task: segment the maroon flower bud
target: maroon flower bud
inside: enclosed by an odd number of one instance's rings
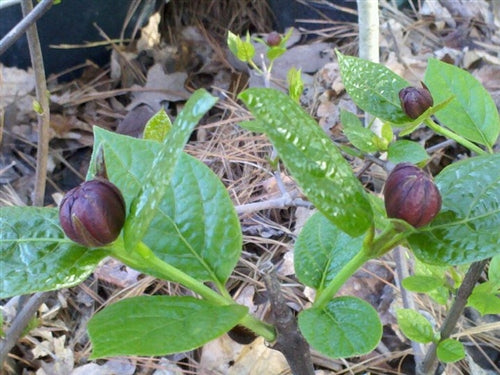
[[[100,247],[109,244],[117,238],[124,224],[126,215],[124,198],[118,188],[113,184],[107,180],[100,178],[87,181],[66,193],[60,205],[59,214],[60,223],[64,232],[71,240],[87,247]]]
[[[399,92],[399,96],[402,108],[408,117],[415,119],[424,113],[427,109],[433,105],[433,99],[429,91],[426,86],[422,82],[423,88],[409,87],[404,88]]]
[[[247,345],[253,342],[257,337],[255,333],[249,329],[244,326],[240,325],[236,325],[236,326],[231,329],[231,330],[227,332],[228,336],[234,341],[238,343],[243,345]]]
[[[388,217],[401,219],[416,227],[421,227],[426,225],[432,221],[439,211],[441,207],[441,197],[438,189],[429,175],[419,168],[409,163],[399,163],[392,171],[388,177],[385,184],[384,193],[385,205]]]
[[[273,47],[278,46],[281,42],[282,39],[280,34],[275,31],[274,31],[270,33],[269,33],[266,40],[266,44],[271,47]]]

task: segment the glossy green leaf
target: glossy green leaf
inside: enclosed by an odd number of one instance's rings
[[[362,246],[363,237],[352,238],[333,224],[323,215],[319,211],[309,218],[300,233],[295,244],[294,255],[294,265],[297,278],[304,284],[321,291],[334,277],[360,250]]]
[[[345,358],[365,354],[373,350],[378,344],[382,335],[382,325],[375,309],[368,303],[358,298],[348,296],[335,298],[323,309],[311,308],[304,310],[298,316],[299,327],[301,332],[312,347],[323,354],[333,358]]]
[[[257,133],[263,133],[264,131],[264,127],[259,121],[255,120],[250,120],[248,121],[243,121],[239,123],[239,126],[249,131]]]
[[[156,208],[154,218],[144,237],[146,244],[162,259],[192,276],[201,280],[210,280],[223,283],[229,276],[241,253],[242,236],[238,218],[226,189],[215,174],[203,163],[182,152],[160,205]],[[121,189],[128,207],[130,202],[139,192],[148,172],[144,165],[150,165],[163,146],[157,142],[137,139],[109,132],[102,129],[95,129],[95,150],[103,146],[109,177]]]
[[[413,164],[416,164],[423,161],[428,159],[429,157],[424,147],[422,147],[419,143],[407,140],[398,140],[390,144],[388,148],[388,158],[392,163],[397,164],[403,162],[409,162]]]
[[[437,288],[443,284],[442,278],[432,276],[414,275],[406,278],[402,280],[402,284],[404,288],[410,291],[420,293],[426,293]]]
[[[456,340],[452,339],[445,339],[439,343],[436,349],[436,353],[437,357],[441,362],[448,363],[455,362],[465,358],[465,351],[464,347],[462,343]]]
[[[367,196],[361,184],[354,175],[350,166],[322,129],[318,125],[301,107],[285,94],[273,89],[253,88],[247,90],[240,94],[241,99],[265,128],[265,132],[273,144],[283,162],[305,194],[325,216],[344,231],[353,236],[359,236],[367,230],[372,221],[372,212]]]
[[[428,320],[415,310],[409,309],[398,309],[396,312],[397,321],[400,329],[404,335],[413,341],[421,343],[427,343],[432,342],[434,338],[434,334],[432,326]]]
[[[92,317],[88,324],[88,329],[93,347],[92,358],[133,355],[159,356],[192,350],[225,333],[237,324],[245,315],[247,311],[246,307],[239,305],[216,306],[205,301],[185,296],[140,296],[123,300],[107,307]]]
[[[366,153],[371,153],[375,152],[379,150],[375,139],[377,136],[369,129],[363,126],[360,120],[356,115],[352,113],[342,109],[341,112],[341,117],[340,117],[343,128],[343,132],[353,146]]]
[[[408,82],[383,65],[365,60],[356,57],[344,55],[337,51],[338,60],[343,82],[348,93],[358,107],[371,114],[385,121],[401,125],[412,121],[402,110],[399,97],[399,91],[404,88],[410,86]]]
[[[0,294],[0,299],[20,295],[42,291],[54,290],[76,285],[85,280],[107,253],[103,250],[85,248],[66,238],[59,224],[58,209],[48,208],[22,207],[1,207],[0,212],[0,271],[1,275]]]
[[[125,246],[132,250],[138,242],[143,238],[155,214],[155,209],[160,203],[166,190],[169,186],[171,177],[178,159],[192,131],[202,117],[215,103],[218,100],[203,89],[199,89],[193,94],[175,120],[172,129],[167,135],[163,142],[163,146],[153,160],[151,164],[144,166],[149,171],[142,183],[141,191],[132,201],[127,219],[124,226],[124,234]]]
[[[500,118],[495,103],[489,94],[479,81],[466,71],[454,66],[435,59],[430,58],[425,75],[425,83],[429,89],[435,102],[440,102],[452,96],[456,97],[446,107],[435,114],[438,120],[445,126],[468,139],[491,148],[499,136],[500,130]]]
[[[167,134],[172,128],[172,124],[168,114],[162,109],[152,117],[147,123],[145,127],[143,137],[144,139],[153,140],[160,142],[164,140]]]
[[[171,183],[144,239],[145,243],[153,249],[157,256],[199,280],[210,280],[224,284],[237,262],[241,253],[242,237],[239,220],[231,200],[225,188],[216,175],[201,162],[184,153],[179,160],[172,178]]]
[[[468,159],[452,164],[443,170],[435,179],[442,196],[442,209],[435,219],[427,226],[422,228],[416,233],[409,236],[408,240],[416,256],[422,261],[433,264],[450,265],[469,263],[490,257],[500,253],[500,154],[492,154]]]

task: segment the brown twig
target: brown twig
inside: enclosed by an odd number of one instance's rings
[[[280,351],[285,357],[294,375],[314,375],[314,370],[309,345],[298,329],[297,322],[295,317],[289,307],[288,307],[281,291],[280,284],[275,274],[265,275],[264,280],[268,291],[271,305],[271,311],[274,325],[278,334],[277,339],[272,349]]]
[[[403,307],[409,309],[416,310],[415,302],[412,296],[406,290],[401,284],[403,279],[409,276],[408,265],[406,258],[406,252],[401,246],[397,246],[393,251],[394,256],[396,265],[396,272],[398,280],[398,284],[401,294],[403,303]],[[411,344],[416,364],[422,362],[424,357],[423,346],[422,344],[412,341]]]
[[[482,261],[473,263],[468,270],[461,285],[458,290],[456,297],[440,330],[440,339],[443,340],[447,339],[451,334],[455,327],[458,320],[462,314],[468,299],[474,288],[476,283],[488,261],[487,259]],[[437,345],[432,343],[422,363],[417,366],[417,370],[418,374],[423,375],[432,374],[437,364],[437,360],[436,351]]]
[[[5,333],[5,339],[0,342],[0,369],[3,369],[3,364],[9,352],[16,343],[23,333],[29,322],[40,306],[48,297],[51,293],[44,292],[40,292],[33,295],[24,305],[12,322],[9,328]]]
[[[35,188],[32,199],[34,206],[43,206],[45,191],[49,141],[50,113],[43,59],[39,38],[35,23],[36,17],[27,30],[27,37],[31,60],[35,75],[36,85],[36,96],[41,108],[41,112],[38,119],[38,136],[37,163],[35,179]],[[33,5],[31,0],[23,0],[21,4],[24,18],[29,18],[33,11]]]
[[[33,10],[30,14],[26,16],[13,28],[0,40],[0,56],[17,40],[26,32],[28,28],[36,22],[43,14],[47,12],[52,5],[53,0],[42,0]]]
[[[35,179],[35,187],[32,199],[34,205],[43,207],[45,191],[48,154],[49,134],[50,119],[49,116],[49,105],[42,53],[35,22],[44,12],[40,11],[34,16],[32,0],[22,0],[23,24],[27,24],[27,37],[31,60],[35,74],[37,99],[41,107],[41,112],[38,121],[38,138],[37,163]],[[0,343],[0,367],[2,367],[7,355],[18,340],[31,319],[41,305],[48,297],[50,293],[36,293],[25,302],[6,334],[6,338]],[[52,4],[52,0],[49,1],[45,0],[38,5],[49,3],[47,9]]]

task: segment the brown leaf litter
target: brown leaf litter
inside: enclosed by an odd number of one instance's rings
[[[206,163],[226,185],[235,205],[267,200],[279,194],[268,159],[272,148],[265,137],[241,129],[237,124],[251,116],[234,98],[244,85],[262,85],[262,80],[246,66],[236,62],[225,45],[225,33],[229,29],[240,35],[250,29],[263,33],[271,31],[270,15],[266,5],[228,1],[209,1],[204,13],[189,1],[171,2],[152,18],[142,39],[126,45],[113,45],[110,67],[100,68],[88,62],[81,78],[61,85],[50,77],[51,107],[50,194],[61,193],[83,180],[87,170],[94,125],[138,137],[149,117],[162,107],[174,119],[191,92],[203,86],[221,98],[216,109],[195,130],[186,151]],[[133,357],[88,362],[91,349],[85,329],[87,321],[95,312],[120,299],[143,294],[186,294],[185,290],[173,284],[142,275],[107,258],[87,281],[76,287],[56,292],[40,310],[38,327],[30,331],[16,346],[6,366],[6,374],[176,374],[187,373],[210,374],[286,374],[288,370],[280,353],[270,350],[261,340],[249,345],[235,344],[226,335],[192,352],[156,358]],[[421,80],[429,57],[445,59],[471,71],[486,87],[500,109],[500,13],[497,8],[491,9],[486,1],[443,1],[426,1],[421,9],[399,11],[387,2],[381,2],[381,61],[414,84]],[[290,307],[298,312],[311,303],[311,291],[296,280],[293,270],[293,245],[298,229],[311,210],[292,208],[256,211],[241,217],[245,240],[242,257],[227,286],[231,293],[262,318],[270,313],[261,275],[271,268],[276,269]],[[301,100],[303,106],[338,143],[346,144],[339,119],[340,107],[356,113],[356,108],[345,92],[331,47],[353,53],[358,25],[340,25],[333,23],[318,31],[319,42],[307,44],[302,41],[300,32],[296,30],[286,57],[274,64],[274,85],[281,88],[290,66],[303,67],[306,90]],[[381,314],[385,332],[381,345],[370,355],[334,361],[314,352],[313,357],[319,374],[338,373],[402,374],[411,358],[408,343],[398,332],[393,310],[402,305],[400,293],[396,285],[393,260],[390,256],[369,263],[345,284],[341,293],[358,296],[370,302]],[[2,120],[2,149],[0,155],[0,203],[28,204],[33,178],[36,135],[32,103],[34,84],[32,72],[0,66],[0,116]],[[379,167],[350,159],[355,173],[364,171],[360,177],[366,187],[378,194],[385,179],[385,172]],[[470,341],[500,348],[500,343],[491,331],[474,331],[476,321],[469,317],[460,322]],[[466,151],[452,144],[432,155],[436,172]],[[415,296],[418,308],[430,312],[441,323],[446,310],[425,296]],[[478,365],[480,360],[470,357],[448,367],[447,374],[462,374]],[[422,128],[412,136],[427,147],[443,140]],[[281,176],[290,191],[297,188],[285,170]],[[4,302],[2,309],[16,312],[15,299]],[[56,204],[48,194],[47,204]]]

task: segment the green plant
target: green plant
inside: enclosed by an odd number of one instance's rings
[[[382,326],[374,308],[365,301],[351,296],[335,297],[338,290],[353,273],[369,260],[379,257],[401,244],[408,246],[420,261],[446,267],[479,261],[499,254],[500,232],[500,154],[493,154],[492,149],[500,130],[498,113],[490,96],[468,73],[435,60],[430,60],[425,81],[437,105],[429,107],[416,119],[409,118],[400,106],[399,92],[410,84],[383,66],[337,53],[345,87],[358,106],[385,122],[380,136],[361,126],[354,114],[342,113],[347,137],[355,147],[350,151],[361,157],[391,148],[394,127],[410,132],[422,123],[468,147],[479,155],[450,165],[434,178],[442,198],[441,210],[430,224],[417,228],[399,219],[387,218],[382,200],[365,189],[356,177],[341,151],[294,100],[282,92],[265,88],[250,88],[238,96],[256,118],[244,126],[264,133],[271,141],[281,160],[302,190],[318,211],[307,222],[298,237],[295,247],[295,269],[299,281],[317,291],[314,304],[297,315],[300,331],[311,346],[329,357],[347,357],[367,353],[375,348],[382,336]],[[92,180],[98,173],[97,166],[102,151],[109,180],[120,189],[125,202],[127,216],[120,236],[112,243],[92,249],[74,242],[66,237],[58,221],[58,209],[52,208],[18,207],[1,208],[0,263],[4,278],[0,290],[0,298],[73,286],[83,281],[104,257],[111,256],[144,273],[181,284],[200,296],[146,296],[130,298],[116,303],[96,314],[87,325],[93,347],[92,358],[122,355],[161,355],[193,349],[239,325],[246,327],[270,342],[279,341],[281,333],[272,324],[258,320],[233,300],[225,286],[240,256],[242,239],[238,217],[224,186],[207,166],[182,151],[194,127],[217,99],[204,90],[197,90],[172,125],[161,111],[148,123],[144,139],[136,139],[94,128],[95,146],[87,179]],[[436,342],[440,359],[448,361],[460,358],[455,343],[438,336],[422,320],[416,328],[403,329],[411,339]],[[251,47],[230,36],[229,46],[243,61],[252,62]],[[397,315],[403,317],[416,313],[402,310]],[[497,288],[498,274],[489,277]],[[498,260],[489,269],[498,271]],[[436,116],[443,125],[437,125],[431,115]]]

